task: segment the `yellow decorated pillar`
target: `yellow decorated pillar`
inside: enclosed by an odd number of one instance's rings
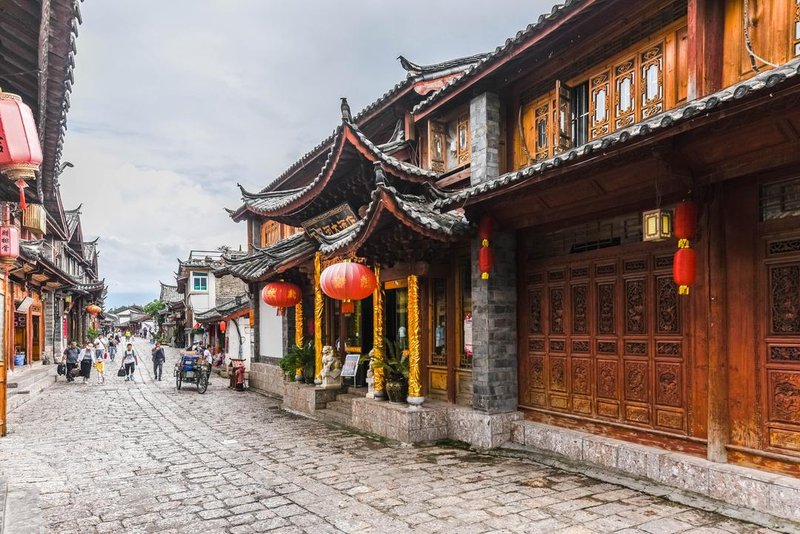
[[[315,353],[315,383],[321,384],[320,374],[322,370],[322,331],[324,300],[320,284],[321,268],[321,253],[317,252],[314,261],[314,331]]]
[[[377,282],[373,297],[373,358],[377,361],[382,361],[384,356],[384,290],[380,278],[380,267],[376,262],[374,271]],[[385,397],[384,382],[384,369],[375,368],[373,372],[373,398],[377,399],[381,399]]]
[[[409,347],[409,368],[408,391],[407,402],[413,406],[421,406],[425,400],[422,394],[421,363],[421,339],[420,316],[419,281],[417,275],[412,275],[408,277],[408,325]]]
[[[303,332],[303,326],[304,322],[302,300],[301,302],[295,305],[295,345],[301,349],[304,341]],[[302,376],[304,369],[301,367],[296,367],[296,379]]]

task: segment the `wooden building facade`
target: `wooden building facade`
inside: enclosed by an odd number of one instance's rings
[[[398,341],[402,326],[416,331],[420,396],[469,405],[487,415],[519,411],[528,419],[735,463],[800,475],[800,107],[800,2],[793,0],[649,0],[633,3],[616,0],[572,0],[552,10],[492,52],[447,66],[420,67],[404,60],[410,78],[353,119],[346,108],[337,132],[258,194],[243,191],[244,203],[231,217],[248,221],[251,254],[229,263],[230,271],[248,281],[255,296],[266,281],[282,276],[304,287],[303,321],[283,325],[284,345],[295,342],[295,330],[345,351],[365,353],[380,343],[378,334]],[[676,239],[643,242],[642,213],[656,208],[668,210],[687,198],[700,205],[697,232],[690,245],[697,255],[697,279],[689,295],[680,295],[672,277]],[[356,257],[379,270],[381,289],[347,319],[319,293],[315,277],[326,260]],[[475,224],[485,215],[495,219],[495,266],[487,281],[480,278]],[[338,223],[352,214],[354,221],[327,230],[314,222]],[[417,92],[409,91],[426,75],[431,84]]]

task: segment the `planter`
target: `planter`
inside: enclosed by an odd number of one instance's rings
[[[406,379],[386,379],[385,389],[389,402],[397,404],[405,404],[407,399],[408,385]]]

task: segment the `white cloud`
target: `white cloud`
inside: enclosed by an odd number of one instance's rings
[[[101,273],[110,285],[110,304],[129,303],[131,295],[156,297],[159,281],[172,282],[177,256],[185,257],[191,248],[214,248],[221,244],[237,245],[245,241],[245,226],[233,224],[221,208],[239,206],[238,180],[252,190],[262,187],[332,131],[338,121],[339,96],[348,96],[354,112],[371,102],[405,76],[395,59],[401,53],[422,64],[490,50],[550,8],[550,0],[501,0],[488,5],[457,0],[408,0],[401,5],[361,0],[283,2],[272,0],[116,0],[83,4],[84,21],[78,40],[77,72],[64,157],[76,165],[60,178],[66,208],[83,203],[83,226],[86,237],[101,235]]]

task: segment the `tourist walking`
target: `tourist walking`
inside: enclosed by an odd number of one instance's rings
[[[118,341],[111,337],[109,337],[108,342],[108,353],[111,361],[113,362],[115,358],[117,350],[117,347]]]
[[[163,365],[165,361],[165,352],[163,348],[159,342],[156,342],[154,347],[151,352],[152,352],[152,356],[154,376],[154,380],[162,381],[162,375]]]
[[[103,353],[96,357],[95,362],[94,362],[97,374],[97,384],[99,385],[105,383],[105,365],[109,357],[107,352],[103,352]]]
[[[85,383],[89,380],[94,360],[94,344],[88,343],[85,348],[80,357],[80,375],[83,379],[83,383]]]
[[[74,377],[71,372],[77,365],[82,352],[77,346],[77,344],[74,340],[63,353],[62,362],[66,363],[66,373],[65,375],[68,382],[74,381]]]
[[[131,343],[127,343],[126,349],[123,353],[123,358],[122,362],[125,370],[126,381],[134,381],[134,373],[136,365],[138,365],[138,356],[133,348]]]

